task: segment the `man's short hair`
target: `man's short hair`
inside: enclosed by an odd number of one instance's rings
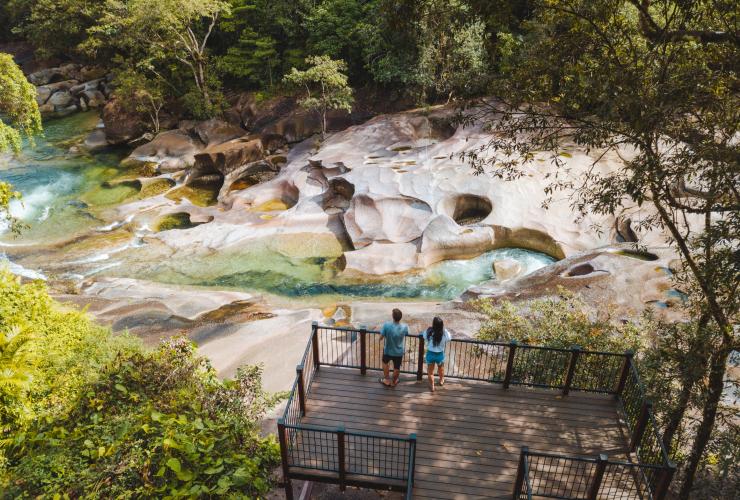
[[[392,311],[392,317],[395,322],[400,322],[400,321],[402,318],[402,313],[400,309],[394,308]]]

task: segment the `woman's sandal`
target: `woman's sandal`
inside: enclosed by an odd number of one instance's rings
[[[378,378],[378,382],[379,382],[386,387],[391,387],[393,386],[389,383],[386,383],[384,378],[380,377],[382,378]]]

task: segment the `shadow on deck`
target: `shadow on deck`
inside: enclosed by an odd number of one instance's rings
[[[389,434],[404,438],[413,432],[417,437],[414,498],[511,498],[522,446],[529,446],[539,451],[577,455],[596,455],[604,453],[614,458],[626,458],[627,441],[619,421],[616,401],[612,395],[573,393],[565,397],[552,390],[515,387],[505,390],[501,386],[483,382],[451,380],[432,394],[426,382],[418,382],[415,376],[403,376],[397,388],[387,388],[381,385],[375,372],[362,375],[356,370],[323,366],[315,375],[302,424],[335,427],[345,426],[346,430]]]

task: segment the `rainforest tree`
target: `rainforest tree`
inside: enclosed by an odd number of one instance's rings
[[[21,146],[21,142],[24,137],[30,138],[41,131],[41,119],[37,103],[35,99],[36,93],[35,87],[28,82],[20,68],[16,65],[11,55],[0,53],[0,153],[8,152],[19,153]],[[11,200],[20,199],[20,194],[14,191],[9,184],[0,182],[0,224],[7,224],[16,233],[22,225],[10,215],[9,208]]]
[[[221,104],[220,86],[209,51],[209,41],[221,16],[229,11],[229,4],[220,0],[133,0],[126,2],[108,0],[102,16],[97,24],[88,30],[89,37],[83,44],[86,53],[94,57],[100,52],[111,52],[117,55],[118,60],[148,71],[165,80],[167,76],[162,76],[162,69],[174,63],[180,64],[190,76],[192,90],[186,94],[186,101],[190,104],[191,112],[197,117],[208,117],[217,113]]]
[[[294,67],[289,74],[285,76],[285,82],[298,88],[302,94],[299,103],[304,109],[315,112],[320,116],[322,140],[325,137],[327,130],[327,113],[331,110],[342,110],[351,112],[354,99],[352,90],[348,83],[347,77],[344,73],[347,65],[341,60],[334,60],[326,56],[310,56],[305,61],[308,66],[307,70],[298,70]]]
[[[548,192],[570,190],[575,212],[620,215],[626,203],[652,208],[639,222],[640,229],[658,228],[668,234],[667,241],[681,257],[682,265],[677,274],[678,287],[688,294],[688,311],[697,319],[698,336],[710,346],[703,361],[707,369],[697,375],[706,385],[694,438],[684,465],[679,498],[688,499],[719,413],[728,358],[738,344],[736,325],[740,299],[736,290],[740,282],[740,214],[738,128],[740,124],[739,73],[740,54],[734,2],[677,2],[658,0],[609,0],[598,2],[579,0],[557,0],[535,3],[536,14],[527,24],[528,34],[515,47],[508,62],[509,72],[498,77],[492,88],[499,101],[483,103],[476,118],[487,119],[494,135],[485,152],[473,150],[466,155],[479,172],[493,166],[497,175],[510,178],[522,175],[521,165],[535,161],[535,152],[552,151],[552,161],[562,172],[567,168],[559,153],[567,140],[596,153],[597,159],[610,152],[624,159],[620,169],[605,170],[594,168],[575,181],[562,174],[556,177]]]

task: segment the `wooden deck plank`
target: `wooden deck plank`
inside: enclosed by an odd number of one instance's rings
[[[301,423],[332,427],[344,426],[347,432],[380,432],[405,437],[412,433],[417,434],[417,449],[415,498],[511,498],[521,446],[527,446],[533,451],[588,455],[606,453],[615,458],[625,458],[626,443],[613,396],[575,392],[563,397],[557,391],[513,386],[507,391],[499,384],[452,380],[432,394],[425,382],[417,382],[413,376],[404,376],[397,388],[389,389],[379,384],[377,371],[361,376],[358,370],[321,367],[311,384],[307,405],[307,413]],[[362,455],[362,450],[357,449],[348,451],[355,461]]]

